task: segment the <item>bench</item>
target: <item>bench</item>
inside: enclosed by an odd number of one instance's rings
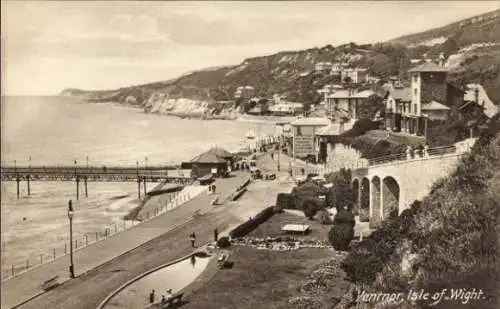
[[[58,280],[59,276],[55,276],[55,277],[49,279],[43,282],[40,287],[41,287],[42,290],[47,291],[54,288],[58,286],[59,284]]]
[[[182,301],[182,296],[183,298],[184,293],[180,293],[180,294],[175,295],[170,298],[171,299],[166,300],[166,302],[160,304],[162,309],[165,308],[167,308],[174,304],[179,303]]]

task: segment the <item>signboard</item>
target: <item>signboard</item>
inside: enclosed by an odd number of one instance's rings
[[[299,136],[295,136],[294,139],[294,145],[293,149],[295,156],[299,156],[300,157],[304,156],[313,155],[314,153],[314,135],[303,135]]]

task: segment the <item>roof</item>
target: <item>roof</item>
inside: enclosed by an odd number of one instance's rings
[[[222,148],[214,147],[206,152],[214,154],[222,158],[229,158],[234,156],[232,153]]]
[[[195,163],[214,163],[212,164],[219,163],[226,163],[226,160],[225,160],[217,155],[208,151],[206,152],[201,154],[193,158],[190,162]]]
[[[373,91],[369,90],[365,90],[358,92],[354,92],[350,94],[348,90],[340,90],[328,96],[330,98],[367,98],[375,94]]]
[[[359,98],[367,98],[375,94],[376,93],[371,90],[364,90],[353,94],[352,97]]]
[[[426,103],[422,104],[422,110],[450,110],[450,108],[436,101],[431,101],[430,103]]]
[[[431,62],[426,62],[413,68],[408,71],[409,72],[446,72],[449,70],[436,64]]]
[[[326,118],[316,117],[309,117],[307,118],[301,118],[296,120],[291,123],[292,126],[326,126],[330,124],[331,122],[330,120]]]
[[[316,131],[316,135],[321,136],[333,136],[340,135],[344,130],[343,126],[339,123],[333,123],[329,125],[324,127],[318,128]]]
[[[339,90],[332,94],[327,97],[334,98],[348,98],[354,96],[351,94],[350,96],[348,90]]]
[[[411,101],[412,97],[411,88],[409,87],[406,87],[402,88],[395,88],[390,91],[390,96],[396,100],[401,100],[399,101],[407,102]]]

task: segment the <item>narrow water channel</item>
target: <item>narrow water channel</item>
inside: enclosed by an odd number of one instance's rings
[[[212,257],[196,257],[189,258],[156,271],[142,278],[128,286],[116,295],[105,305],[104,309],[142,309],[149,305],[149,295],[151,290],[155,290],[155,301],[159,301],[162,295],[165,295],[168,289],[172,289],[172,293],[175,294],[187,286],[197,278],[204,270]]]

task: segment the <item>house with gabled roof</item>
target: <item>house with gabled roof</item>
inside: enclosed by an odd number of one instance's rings
[[[463,98],[463,93],[459,88],[453,87],[447,81],[447,74],[448,70],[443,66],[430,62],[425,62],[409,70],[411,77],[411,86],[399,89],[396,87],[390,92],[386,101],[386,130],[401,132],[423,136],[427,134],[427,129],[430,121],[444,121],[448,119],[452,106],[461,104],[457,102],[457,98]]]

